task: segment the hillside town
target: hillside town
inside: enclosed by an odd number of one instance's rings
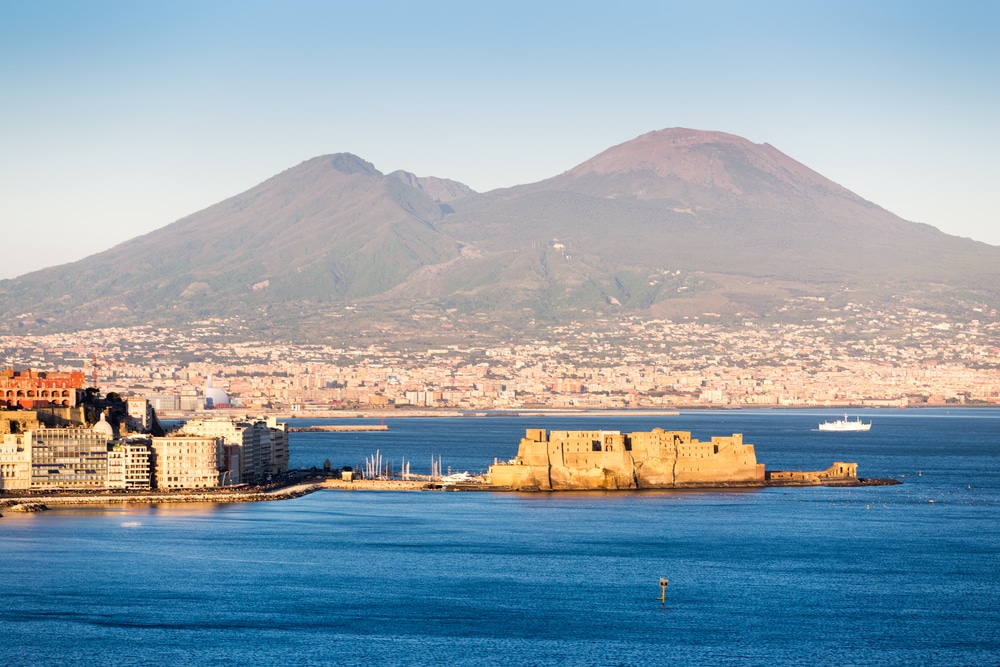
[[[711,313],[671,320],[596,316],[582,323],[547,328],[536,339],[504,342],[470,334],[463,339],[463,321],[442,315],[440,342],[408,343],[384,331],[371,333],[366,342],[313,344],[253,340],[240,320],[205,320],[182,330],[147,327],[113,328],[61,334],[0,337],[0,362],[9,374],[26,370],[85,374],[87,386],[146,401],[161,415],[180,415],[228,408],[305,416],[360,411],[570,409],[672,409],[680,407],[895,407],[1000,404],[1000,327],[996,311],[983,306],[981,320],[928,311],[904,304],[890,310],[853,303],[834,308],[816,297],[790,301],[788,309],[799,308],[798,323],[746,318],[736,326]],[[16,405],[9,392],[0,401]]]

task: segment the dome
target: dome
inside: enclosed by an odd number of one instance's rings
[[[230,398],[223,389],[214,387],[211,374],[207,379],[205,390],[205,396],[204,407],[207,409],[223,405],[227,406],[230,405]]]
[[[207,387],[205,391],[205,403],[207,407],[230,404],[230,399],[224,390],[220,388]]]
[[[114,433],[112,425],[106,421],[106,416],[102,411],[99,421],[93,426],[91,430],[96,433],[105,435],[110,438],[114,438]]]

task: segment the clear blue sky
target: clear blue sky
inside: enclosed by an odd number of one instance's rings
[[[647,131],[677,126],[728,132],[771,145],[860,195],[909,220],[929,223],[945,231],[1000,246],[997,198],[1000,175],[1000,2],[841,1],[725,2],[708,0],[645,2],[405,2],[103,1],[0,0],[0,246],[5,249],[0,278],[81,258],[200,210],[316,155],[348,151],[367,159],[384,173],[398,169],[459,180],[480,191],[544,179]]]

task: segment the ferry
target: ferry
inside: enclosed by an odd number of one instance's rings
[[[853,432],[864,431],[869,431],[871,427],[871,422],[865,423],[861,421],[860,417],[853,421],[849,421],[845,413],[843,420],[836,420],[829,422],[819,423],[818,430],[823,431],[835,431],[842,432],[849,431]]]

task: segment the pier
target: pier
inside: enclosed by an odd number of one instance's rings
[[[389,427],[384,424],[362,424],[360,425],[328,425],[306,426],[300,427],[292,426],[287,427],[289,432],[363,432],[388,431]]]

